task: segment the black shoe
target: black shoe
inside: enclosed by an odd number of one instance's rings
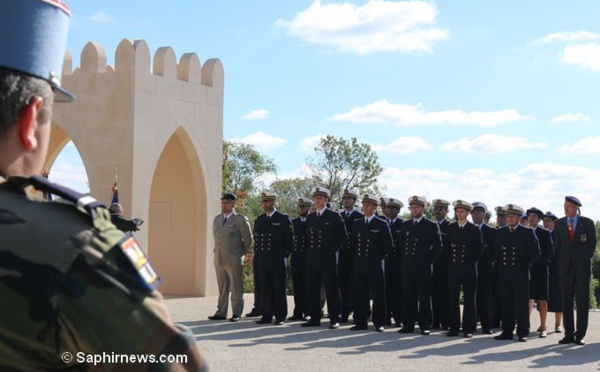
[[[282,320],[276,320],[273,324],[273,325],[278,326],[280,326],[284,324],[284,321]]]
[[[301,316],[292,316],[287,318],[288,321],[301,321],[305,319]]]
[[[216,315],[211,315],[213,316],[208,316],[208,319],[211,320],[215,321],[222,320],[226,320],[226,318],[222,316]]]
[[[575,342],[575,344],[580,346],[584,346],[586,343],[584,339],[576,339]]]
[[[384,332],[384,327],[382,326],[378,326],[380,327],[376,327],[375,331],[378,332]]]
[[[311,321],[307,321],[307,322],[300,325],[303,327],[320,327],[320,322]]]
[[[437,324],[434,323],[431,328],[435,330],[437,330],[442,329],[440,324],[439,323]]]
[[[271,320],[270,319],[262,318],[254,323],[259,324],[270,324],[271,322]]]
[[[484,334],[490,335],[494,333],[489,329],[483,329],[482,332]]]
[[[391,319],[387,319],[385,322],[385,326],[392,326],[392,322]]]
[[[513,334],[503,333],[501,333],[501,334],[494,337],[495,340],[512,340],[513,338]]]
[[[340,319],[340,323],[345,324],[349,322],[349,317],[347,316],[342,316]]]
[[[421,330],[421,335],[427,336],[430,335],[431,331],[430,333],[430,330]]]
[[[519,342],[527,342],[528,338],[525,336],[519,336],[518,339]]]
[[[448,331],[446,335],[448,337],[454,337],[458,336],[459,332],[457,331]]]
[[[463,336],[465,338],[472,338],[473,336],[473,334],[471,333],[464,333]]]
[[[311,317],[307,315],[308,316],[306,316],[302,319],[305,321],[310,321],[311,319]]]
[[[248,317],[256,317],[261,316],[261,312],[255,309],[254,308],[251,312],[246,314],[245,316]]]
[[[365,324],[358,325],[358,324],[350,328],[351,331],[366,330],[368,329],[368,326]]]
[[[340,326],[340,324],[336,322],[337,323],[331,323],[329,327],[329,329],[338,329]]]
[[[229,319],[230,322],[237,322],[241,320],[241,317],[237,315],[233,315],[232,318]]]
[[[575,341],[574,337],[565,337],[557,342],[560,344],[566,344],[575,343]]]
[[[414,333],[414,329],[410,329],[405,327],[403,327],[397,332],[403,334]]]

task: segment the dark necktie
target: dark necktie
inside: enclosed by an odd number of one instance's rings
[[[573,219],[569,219],[568,224],[568,229],[571,242],[574,238],[574,226]]]
[[[224,226],[227,220],[227,216],[224,216],[222,222],[222,226]]]
[[[369,220],[367,217],[365,220],[365,224],[369,224]]]

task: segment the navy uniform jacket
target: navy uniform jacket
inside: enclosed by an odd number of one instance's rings
[[[254,227],[254,265],[265,268],[270,267],[275,267],[283,264],[291,251],[293,247],[293,229],[291,220],[287,214],[283,214],[276,210],[269,219],[265,213],[261,215],[255,220]]]
[[[550,234],[550,231],[541,226],[537,226],[534,230],[540,247],[540,255],[539,259],[537,263],[544,263],[546,266],[550,263],[554,255],[555,251],[554,243]]]
[[[388,223],[384,220],[377,217],[373,216],[370,222],[366,225],[365,218],[357,218],[354,222],[352,235],[350,240],[354,252],[355,262],[355,266],[365,266],[371,264],[379,265],[380,267],[383,260],[387,253],[391,251],[393,246],[393,242],[392,237]]]
[[[390,228],[392,236],[393,241],[393,245],[391,250],[386,257],[394,261],[399,261],[401,256],[400,242],[402,225],[405,220],[399,217],[398,216],[394,222],[389,221]]]
[[[352,236],[352,232],[355,220],[360,218],[364,218],[363,214],[357,211],[353,210],[348,218],[345,211],[339,212],[342,217],[344,221],[345,227],[349,238]],[[340,252],[340,254],[344,253],[348,255],[353,256],[353,250],[351,244],[351,240],[347,239],[346,242]]]
[[[498,274],[500,280],[520,281],[529,281],[530,268],[540,256],[540,250],[538,242],[533,229],[519,225],[511,232],[508,226],[496,230],[495,249],[494,249],[498,266]]]
[[[402,231],[400,243],[400,247],[402,266],[403,272],[427,272],[430,276],[433,261],[438,257],[442,250],[441,232],[437,223],[424,217],[415,226],[411,218],[402,223]]]
[[[577,225],[575,226],[574,239],[571,241],[568,230],[567,217],[558,218],[555,223],[554,233],[555,239],[554,243],[558,262],[558,269],[560,277],[565,275],[570,264],[573,264],[573,269],[582,272],[590,272],[590,260],[593,256],[596,245],[596,236],[594,222],[590,219],[582,216],[578,216]]]
[[[493,251],[495,242],[496,230],[488,225],[483,223],[480,230],[482,235],[483,243],[483,252],[481,257],[478,263],[478,271],[480,276],[492,278],[493,273],[494,259],[494,255]]]
[[[446,245],[447,259],[449,275],[455,273],[459,273],[464,270],[476,270],[478,262],[483,252],[483,246],[482,235],[478,227],[471,222],[467,222],[461,230],[459,223],[450,223],[447,229]]]
[[[347,240],[347,233],[343,219],[338,213],[326,208],[321,216],[317,218],[317,213],[313,212],[307,216],[306,224],[308,237],[306,247],[307,257],[306,266],[317,266],[327,264],[337,265],[337,254],[339,250]]]
[[[302,222],[301,217],[299,217],[292,220],[294,237],[291,259],[292,259],[292,266],[295,261],[300,260],[302,264],[306,257],[306,245],[307,241],[306,220]]]
[[[436,260],[434,271],[434,276],[436,272],[443,277],[447,271],[448,253],[447,235],[450,222],[446,219],[445,219],[438,223],[440,230],[442,242],[442,250]]]

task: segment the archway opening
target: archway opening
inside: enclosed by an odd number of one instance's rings
[[[65,131],[59,125],[53,124],[49,144],[48,153],[45,164],[45,169],[49,171],[49,179],[53,182],[66,186],[81,193],[87,194],[91,191],[85,166],[81,156],[77,148]]]
[[[206,205],[202,202],[205,188],[198,157],[185,130],[180,128],[171,137],[165,146],[158,161],[151,184],[148,229],[148,254],[153,265],[163,280],[160,289],[164,293],[174,295],[204,295],[204,284],[206,252]]]

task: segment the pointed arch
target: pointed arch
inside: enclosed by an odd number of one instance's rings
[[[172,135],[166,143],[156,165],[150,188],[148,235],[148,253],[151,261],[162,278],[161,291],[165,293],[184,295],[205,295],[206,259],[206,246],[204,237],[209,233],[207,229],[206,184],[199,155],[187,131],[180,126]]]

